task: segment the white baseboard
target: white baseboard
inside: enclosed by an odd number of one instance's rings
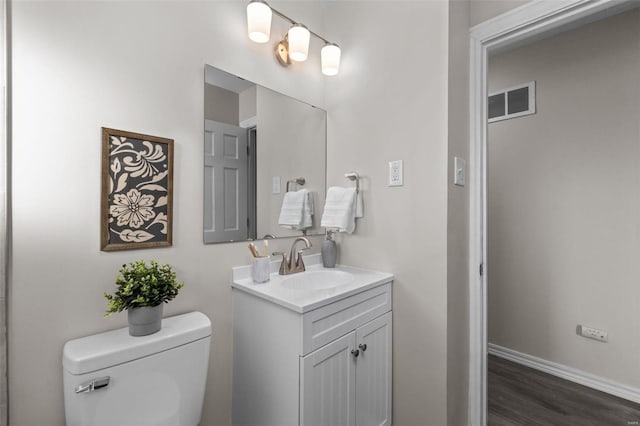
[[[559,364],[490,343],[488,345],[488,353],[531,368],[586,386],[612,395],[638,403],[640,403],[640,389],[621,384],[583,371]]]

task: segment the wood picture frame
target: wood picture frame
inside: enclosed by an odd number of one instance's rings
[[[101,227],[101,251],[109,251],[172,246],[173,198],[173,140],[165,138],[102,127]]]

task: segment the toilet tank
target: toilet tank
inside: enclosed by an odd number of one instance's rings
[[[69,341],[65,344],[63,352],[63,378],[66,424],[70,426],[196,426],[200,421],[203,404],[208,365],[211,334],[211,321],[199,311],[162,319],[162,330],[149,336],[133,337],[128,335],[128,327]]]

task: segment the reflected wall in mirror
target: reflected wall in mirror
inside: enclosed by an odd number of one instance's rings
[[[272,236],[276,238],[300,235],[316,235],[321,233],[320,220],[326,189],[326,111],[210,66],[206,64],[204,93],[204,243],[216,243],[260,239]],[[289,194],[287,201],[292,203],[283,207],[286,190],[293,191],[306,190],[310,194],[302,197],[312,203],[300,205],[303,219],[305,210],[311,214],[311,222],[295,225],[298,202],[303,193]]]

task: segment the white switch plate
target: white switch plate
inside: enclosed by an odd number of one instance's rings
[[[281,178],[278,176],[274,176],[272,179],[272,194],[280,194],[281,190]]]
[[[465,169],[466,161],[458,157],[454,157],[454,184],[458,186],[464,187],[466,180],[466,171]]]
[[[389,173],[388,186],[403,186],[403,160],[389,161]]]

